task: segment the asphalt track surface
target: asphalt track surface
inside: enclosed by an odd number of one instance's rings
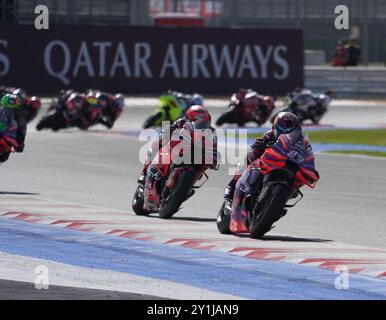
[[[13,300],[17,299],[30,300],[145,300],[162,299],[157,297],[132,293],[97,290],[59,286],[51,286],[47,289],[36,289],[32,283],[13,281],[7,280],[0,280],[0,300]]]
[[[24,154],[13,154],[8,162],[1,166],[0,195],[31,195],[57,201],[61,201],[125,211],[129,215],[133,215],[130,204],[136,185],[136,180],[142,167],[137,155],[144,143],[123,134],[110,134],[104,128],[98,126],[88,132],[81,132],[77,130],[68,130],[56,133],[48,131],[36,132],[32,123],[29,127]],[[304,190],[305,198],[283,218],[270,233],[274,241],[334,241],[386,249],[386,237],[385,231],[386,221],[386,159],[376,158],[318,154],[316,164],[321,178],[315,190]],[[209,172],[210,179],[192,198],[185,202],[182,209],[175,216],[175,220],[198,221],[213,225],[222,199],[223,189],[231,177],[228,173],[227,166],[223,165],[218,172]],[[361,126],[382,126],[386,124],[386,107],[380,103],[346,104],[341,102],[334,105],[321,124],[350,127]],[[139,130],[146,116],[157,103],[155,99],[130,99],[127,107],[114,128],[115,132],[125,132],[129,130]],[[222,111],[221,106],[226,100],[212,100],[208,105],[215,120]],[[52,296],[65,299],[67,288]],[[15,292],[24,285],[15,284]],[[8,282],[2,282],[0,287],[9,286]],[[102,297],[104,293],[95,293],[95,297]],[[112,298],[121,298],[118,294]]]

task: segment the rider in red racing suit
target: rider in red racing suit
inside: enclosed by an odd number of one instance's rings
[[[170,140],[174,131],[181,129],[190,122],[194,124],[196,129],[209,129],[212,133],[216,130],[210,126],[211,118],[207,110],[203,106],[194,105],[187,110],[185,117],[178,120],[161,132],[160,139],[152,144],[152,151],[145,163],[142,174],[137,182],[145,184],[144,194],[145,198],[145,204],[144,208],[149,211],[153,209],[149,200],[149,193],[152,188],[152,186],[156,179],[157,174],[157,170],[152,162],[158,150],[159,150],[168,143],[169,143],[172,150],[179,141]],[[218,162],[217,143],[216,137],[214,135],[213,148],[213,152],[210,163],[206,163],[202,164],[208,168],[216,168]]]
[[[239,91],[233,94],[231,98],[231,104],[237,108],[244,110],[243,112],[251,115],[255,115],[256,118],[250,120],[255,122],[260,126],[265,123],[268,119],[274,108],[274,102],[272,97],[268,96],[264,96],[251,89],[239,89]],[[256,111],[259,114],[255,114]]]

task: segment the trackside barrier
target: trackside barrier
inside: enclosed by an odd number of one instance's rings
[[[360,98],[364,97],[371,98],[386,98],[386,67],[338,67],[316,66],[305,66],[305,87],[318,91],[322,91],[333,90],[337,97],[346,98]]]

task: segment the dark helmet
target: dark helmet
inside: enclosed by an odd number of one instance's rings
[[[290,112],[280,112],[275,118],[272,129],[273,129],[274,135],[277,139],[281,134],[289,134],[293,132],[297,131],[301,132],[301,128],[300,123],[298,117],[294,114]]]
[[[199,94],[198,93],[194,93],[192,97],[192,101],[194,105],[202,105],[200,106],[204,105],[204,101],[203,97]]]
[[[114,101],[117,108],[119,109],[123,109],[125,104],[124,100],[124,96],[121,94],[116,94],[114,97]]]
[[[205,107],[198,105],[194,105],[190,107],[186,111],[185,115],[185,119],[188,121],[193,122],[196,129],[198,129],[209,128],[211,124],[211,117],[208,111]]]
[[[270,110],[274,109],[275,106],[273,98],[270,96],[262,96],[261,99],[261,103],[263,104]]]
[[[109,100],[109,95],[105,93],[100,91],[95,94],[95,98],[97,99],[99,105],[103,108],[107,107]]]

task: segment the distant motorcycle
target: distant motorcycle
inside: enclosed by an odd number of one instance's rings
[[[303,90],[299,92],[294,92],[290,94],[287,98],[288,102],[286,107],[278,112],[291,112],[298,116],[300,122],[302,123],[307,120],[311,120],[314,124],[318,124],[327,112],[330,104],[332,100],[331,95],[331,90],[324,93],[319,93],[315,94],[310,90]],[[271,122],[273,123],[277,113],[272,117]]]
[[[37,123],[36,128],[39,132],[40,131],[44,129],[53,129],[51,130],[56,131],[70,127],[69,126],[70,120],[64,107],[57,102],[53,102],[55,103],[52,103],[48,110],[46,115],[42,117],[42,119]]]
[[[302,199],[303,195],[299,189],[305,184],[313,189],[320,176],[314,166],[314,156],[306,151],[303,143],[300,139],[289,134],[282,134],[277,141],[272,146],[268,147],[261,158],[250,164],[253,170],[259,170],[261,174],[255,185],[255,192],[249,195],[245,195],[240,199],[240,203],[245,202],[247,210],[246,225],[252,238],[260,238],[272,229],[273,224],[286,214],[286,209],[294,206]],[[224,234],[231,233],[230,226],[232,213],[232,202],[225,200],[218,214],[216,223],[219,232]],[[294,200],[300,196],[294,204],[287,204],[292,198]]]
[[[162,147],[157,156],[162,156],[163,159],[169,159],[168,163],[163,163],[161,167],[158,163],[155,167],[155,171],[151,173],[156,177],[156,181],[150,194],[152,206],[158,208],[154,212],[158,212],[159,216],[166,219],[172,217],[179,209],[182,203],[194,194],[195,189],[199,188],[205,183],[208,177],[205,171],[207,166],[200,164],[175,164],[172,160],[172,153],[168,145]],[[147,215],[152,213],[144,209],[144,184],[139,182],[132,201],[132,208],[137,215]],[[180,134],[192,135],[194,146],[199,145],[195,141],[202,138],[202,136],[197,136],[193,133],[194,127],[190,127],[181,129]],[[204,177],[206,180],[199,185],[195,184]],[[196,152],[202,152],[201,148]]]
[[[183,116],[185,111],[191,106],[195,104],[203,105],[203,101],[202,97],[198,94],[188,95],[177,92],[168,91],[167,93],[161,95],[159,99],[161,106],[154,110],[150,115],[145,121],[142,128],[147,129],[153,127],[160,127],[163,121],[171,122],[172,123]]]
[[[229,111],[225,112],[217,119],[216,124],[217,126],[221,126],[225,123],[236,124],[240,127],[244,127],[246,123],[251,122],[255,122],[259,126],[263,125],[269,118],[274,108],[273,98],[268,96],[263,96],[259,95],[254,91],[250,91],[241,99],[238,98],[238,93],[232,94],[229,105]]]

